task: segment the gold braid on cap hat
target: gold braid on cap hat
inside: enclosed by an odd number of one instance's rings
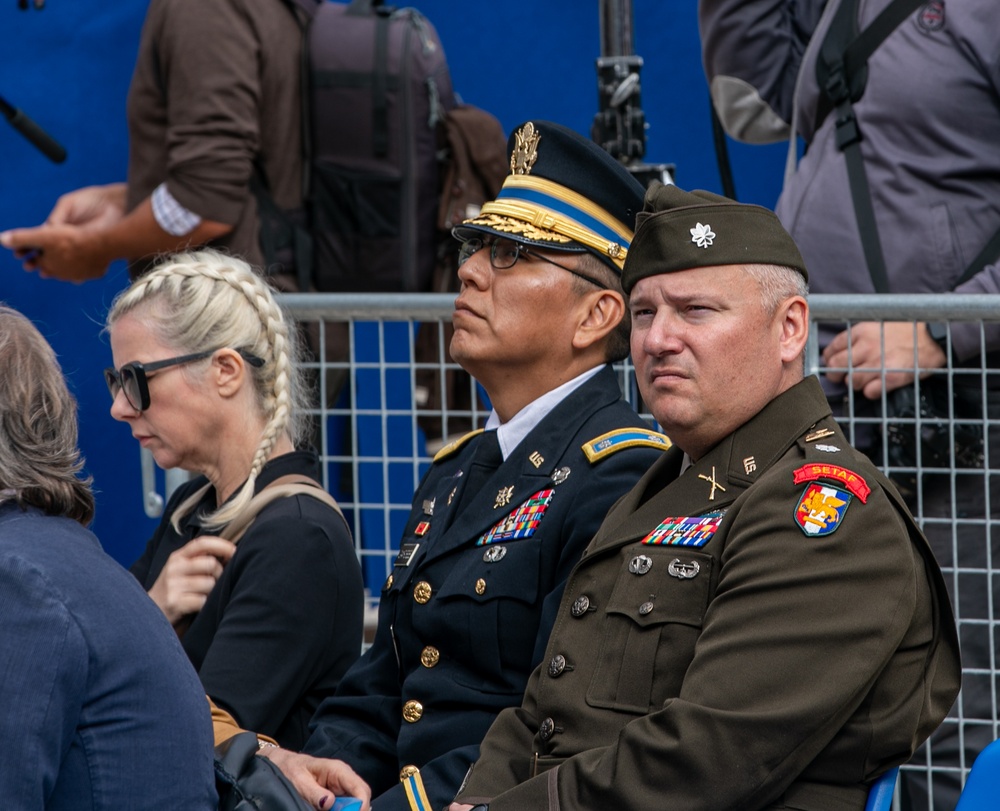
[[[546,179],[527,175],[509,175],[505,181],[500,198],[483,205],[480,216],[468,222],[510,233],[519,233],[530,239],[559,243],[576,242],[609,257],[619,266],[623,265],[627,252],[627,247],[634,233],[603,209],[584,196],[562,185]],[[516,192],[521,188],[542,193],[568,205],[600,223],[619,237],[619,241],[611,241],[564,214],[530,201],[517,199]]]

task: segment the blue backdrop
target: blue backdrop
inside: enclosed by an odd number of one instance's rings
[[[6,123],[0,123],[0,230],[42,222],[60,193],[90,184],[124,180],[127,154],[124,104],[147,0],[48,0],[43,10],[20,10],[18,0],[0,0],[0,96],[36,120],[68,149],[68,159],[59,166],[48,161]],[[456,88],[465,101],[492,111],[507,131],[528,118],[549,118],[587,134],[598,105],[595,60],[600,51],[598,0],[512,0],[460,3],[449,0],[421,0],[416,6],[435,24],[444,43]],[[0,249],[0,298],[31,317],[55,348],[80,406],[82,447],[97,490],[98,510],[94,528],[107,550],[127,566],[138,555],[155,524],[142,511],[138,451],[127,427],[111,420],[101,371],[111,357],[101,326],[109,301],[128,280],[119,262],[104,279],[77,286],[24,273],[10,254]],[[713,148],[706,82],[701,68],[695,0],[634,0],[635,52],[643,57],[642,104],[649,124],[647,161],[676,163],[678,186],[721,191]],[[741,200],[772,206],[778,196],[785,148],[730,145],[737,191]]]

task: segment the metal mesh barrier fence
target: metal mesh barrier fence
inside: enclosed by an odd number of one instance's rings
[[[989,338],[1000,329],[1000,296],[813,296],[810,302],[813,327],[806,359],[806,373],[871,373],[882,382],[914,360],[897,358],[898,369],[847,365],[833,370],[823,367],[819,340],[861,321],[920,322],[974,323],[979,329],[981,353],[970,365],[952,361],[942,370],[922,370],[916,384],[871,400],[848,388],[832,397],[835,413],[855,445],[866,450],[901,490],[932,544],[950,589],[963,647],[964,689],[952,714],[911,763],[903,767],[901,782],[963,781],[976,751],[997,736],[997,621],[994,602],[1000,551],[1000,367],[985,350]],[[314,414],[315,444],[321,451],[326,488],[338,499],[351,525],[370,594],[376,595],[392,567],[414,492],[437,449],[485,422],[490,410],[484,390],[447,357],[453,295],[285,294],[282,302],[300,324],[314,356],[306,363],[320,394]],[[653,426],[654,418],[644,412],[628,362],[618,368],[625,396]],[[934,807],[925,799],[902,807],[918,809]]]

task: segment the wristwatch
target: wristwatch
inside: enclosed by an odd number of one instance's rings
[[[948,336],[948,326],[947,322],[926,322],[925,324],[928,334],[933,341],[938,344],[946,356],[949,355]]]

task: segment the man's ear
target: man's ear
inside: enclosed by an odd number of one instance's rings
[[[808,338],[809,326],[809,313],[807,301],[800,296],[793,296],[781,303],[775,315],[775,319],[780,328],[780,355],[782,362],[787,364],[795,361],[802,355]]]
[[[212,379],[220,396],[228,398],[234,396],[245,384],[249,371],[243,357],[237,352],[230,348],[224,348],[217,351],[212,358]]]
[[[577,349],[586,349],[602,341],[618,327],[626,312],[624,297],[616,291],[608,290],[601,290],[586,295],[580,300],[584,308],[573,339],[573,346]]]

